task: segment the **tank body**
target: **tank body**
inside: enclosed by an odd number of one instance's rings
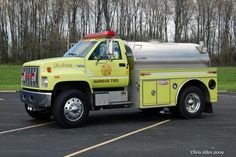
[[[208,53],[200,53],[199,48],[202,48],[197,44],[173,43],[168,43],[144,42],[127,42],[126,44],[132,49],[132,53],[126,52],[130,68],[129,93],[129,100],[133,102],[136,108],[139,108],[140,102],[140,70],[162,69],[169,68],[167,69],[182,68],[205,68],[209,66],[210,61]]]
[[[208,61],[210,61],[208,53],[202,53],[197,49],[201,46],[197,44],[183,43],[166,43],[146,42],[128,42],[129,47],[131,48],[133,52],[133,56],[127,56],[133,58],[133,62],[134,69],[140,69],[145,68],[143,69],[164,68],[195,68],[208,67],[210,62]]]

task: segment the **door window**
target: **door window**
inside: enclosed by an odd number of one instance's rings
[[[113,41],[113,59],[117,60],[121,60],[122,59],[121,54],[119,43],[117,41]]]
[[[105,41],[103,42],[101,42],[97,47],[89,58],[89,60],[96,60],[101,59],[99,60],[104,60],[108,59],[107,50],[108,52],[107,42]],[[120,48],[118,43],[117,41],[113,41],[113,59],[116,60],[122,59],[121,54]]]

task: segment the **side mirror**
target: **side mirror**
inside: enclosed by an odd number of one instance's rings
[[[208,48],[205,46],[203,46],[202,49],[201,53],[203,53],[204,54],[208,52]]]
[[[205,45],[204,47],[204,42],[202,41],[200,41],[199,46],[196,47],[199,52],[203,54],[206,54],[208,51],[208,49]]]

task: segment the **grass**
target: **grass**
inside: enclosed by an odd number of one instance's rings
[[[20,88],[20,83],[21,77],[20,79],[21,73],[21,65],[0,65],[0,90],[19,90]]]
[[[20,81],[21,69],[21,65],[0,65],[0,90],[19,90],[20,88]],[[232,91],[236,91],[236,67],[218,67],[218,90],[225,90]]]
[[[236,67],[218,67],[218,90],[225,90],[232,91],[236,91]]]

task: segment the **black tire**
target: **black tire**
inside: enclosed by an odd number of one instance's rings
[[[28,110],[28,106],[29,105],[25,104],[25,109],[28,115],[35,119],[40,120],[44,120],[49,119],[52,115],[52,114],[51,110],[36,111],[32,111]]]
[[[205,98],[202,90],[197,87],[193,86],[188,86],[190,87],[185,88],[181,94],[178,100],[179,100],[177,105],[178,115],[179,113],[182,117],[187,119],[192,118],[198,117],[203,111],[205,107]]]
[[[176,106],[172,106],[174,107],[169,107],[169,110],[172,115],[177,118],[179,117],[179,115],[178,110]]]
[[[81,126],[85,125],[88,119],[89,113],[89,104],[84,94],[81,92],[77,90],[71,89],[72,90],[67,90],[63,92],[56,96],[53,106],[53,115],[56,121],[61,127],[65,128]],[[72,110],[73,105],[77,107],[75,112],[73,111]],[[71,110],[67,114],[65,113],[67,108]],[[80,116],[76,115],[79,111],[80,112],[79,115]],[[79,109],[77,105],[79,104]],[[67,105],[70,105],[68,108]],[[75,118],[76,116],[76,119],[72,119]],[[72,114],[72,118],[71,116]]]

